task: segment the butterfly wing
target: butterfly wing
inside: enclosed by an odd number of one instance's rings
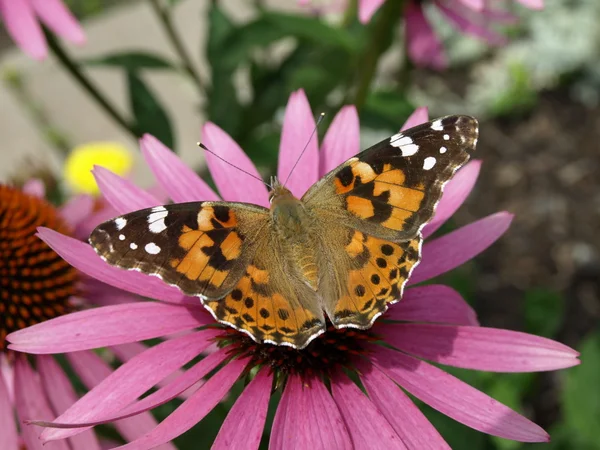
[[[421,239],[420,230],[432,217],[445,185],[456,171],[469,159],[469,152],[475,149],[478,132],[477,120],[467,116],[448,116],[418,126],[397,134],[364,151],[332,171],[312,187],[302,199],[323,225],[324,241],[334,269],[322,285],[322,306],[335,327],[369,328],[374,320],[401,297],[403,288],[412,271],[420,261]]]
[[[343,268],[334,272],[332,277],[324,279],[323,286],[322,305],[332,323],[336,328],[349,327],[364,329],[371,327],[376,318],[385,312],[390,304],[396,303],[401,298],[404,286],[413,270],[419,263],[422,238],[419,234],[415,239],[396,243],[370,236],[360,231],[334,225],[326,232],[346,237],[342,247],[338,247],[338,266]]]
[[[286,269],[286,253],[275,233],[266,232],[260,235],[256,243],[258,249],[246,271],[235,287],[223,300],[205,301],[205,306],[210,309],[218,320],[246,333],[256,341],[289,346],[301,349],[325,330],[325,318],[317,294],[301,279],[291,271]]]
[[[115,218],[100,225],[91,233],[90,242],[100,256],[109,263],[116,266],[158,276],[169,284],[177,286],[186,294],[199,297],[204,305],[218,321],[244,332],[259,342],[267,342],[302,348],[324,330],[324,316],[315,293],[302,281],[285,272],[281,257],[284,253],[269,224],[269,213],[267,209],[249,204],[218,202],[200,202],[168,205],[141,210]]]
[[[89,241],[99,255],[112,265],[158,276],[167,283],[178,287],[187,295],[209,298],[221,298],[232,290],[244,273],[256,250],[254,243],[257,235],[267,226],[269,215],[268,210],[258,206],[239,203],[213,202],[192,202],[148,208],[117,217],[98,226],[91,234]]]
[[[369,235],[394,242],[401,242],[415,238],[420,230],[432,217],[445,185],[456,171],[469,159],[469,152],[475,149],[479,129],[476,119],[468,116],[447,116],[415,127],[395,135],[360,153],[330,172],[304,195],[303,200],[307,206],[328,215],[332,221],[341,222]]]

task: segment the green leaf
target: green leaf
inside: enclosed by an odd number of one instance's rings
[[[406,97],[406,96],[395,91],[387,90],[381,90],[370,93],[361,112],[361,126],[364,126],[377,129],[387,128],[391,130],[398,131],[404,122],[414,110],[414,106]]]
[[[336,48],[344,51],[347,56],[356,52],[359,40],[344,29],[332,27],[317,19],[311,17],[267,12],[254,21],[235,29],[235,32],[231,32],[221,47],[221,51],[219,55],[220,63],[228,67],[235,67],[250,58],[254,49],[262,49],[271,44],[286,37],[294,37],[303,42],[311,42],[313,52],[326,48]]]
[[[525,311],[526,331],[538,335],[546,337],[550,337],[554,336],[562,322],[564,307],[564,302],[563,298],[559,293],[546,289],[541,288],[528,290],[525,294]]]
[[[223,12],[216,2],[212,2],[208,15],[209,31],[207,45],[207,57],[212,66],[217,65],[223,66],[222,60],[226,42],[236,28],[226,15]]]
[[[563,410],[565,422],[579,438],[581,442],[595,449],[600,449],[599,433],[600,429],[600,388],[598,390],[600,369],[600,332],[594,332],[586,338],[580,348],[582,365],[568,369],[564,374],[565,378],[564,388],[562,392]]]
[[[137,51],[131,52],[122,52],[81,60],[82,63],[89,66],[108,66],[119,67],[131,71],[137,71],[143,69],[152,69],[157,70],[172,69],[176,69],[175,65],[171,62],[162,57],[155,54]]]
[[[169,148],[174,149],[175,142],[170,120],[167,114],[157,98],[141,78],[135,72],[126,71],[129,96],[129,100],[134,117],[136,122],[135,127],[139,137],[144,133],[150,133],[163,142]]]

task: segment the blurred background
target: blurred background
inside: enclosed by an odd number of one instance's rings
[[[154,181],[139,155],[137,137],[151,132],[206,177],[202,153],[196,146],[202,124],[209,119],[224,129],[242,146],[266,176],[275,171],[283,110],[291,91],[304,88],[314,111],[327,113],[318,133],[323,136],[331,119],[343,104],[356,104],[361,118],[361,141],[364,148],[396,132],[415,107],[428,106],[430,117],[462,113],[474,115],[482,121],[476,158],[483,160],[482,172],[472,196],[442,232],[502,209],[517,214],[508,233],[484,254],[444,278],[473,304],[482,325],[523,331],[556,339],[582,352],[582,366],[546,374],[493,374],[448,370],[548,429],[553,440],[548,449],[600,449],[600,50],[600,2],[596,0],[545,0],[543,9],[528,7],[539,2],[490,1],[494,10],[484,14],[468,12],[457,18],[444,9],[446,1],[417,2],[440,46],[418,56],[418,37],[406,27],[402,0],[387,0],[368,21],[357,20],[358,2],[327,1],[195,0],[68,0],[64,2],[80,21],[88,39],[79,47],[47,33],[48,56],[40,63],[16,48],[4,27],[0,27],[0,182],[42,177],[58,203],[70,193],[87,189],[81,183],[65,181],[66,162],[76,148],[99,142],[125,152],[132,163],[116,164],[140,185],[150,187]],[[513,450],[532,446],[477,433],[422,405],[429,418],[453,448]],[[198,442],[211,443],[228,408],[224,405],[176,442],[182,448],[198,448]],[[175,408],[173,404],[158,411],[165,415]]]

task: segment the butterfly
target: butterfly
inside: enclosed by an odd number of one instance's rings
[[[299,199],[274,178],[269,196],[270,208],[244,203],[213,201],[172,204],[145,209],[120,216],[101,224],[91,234],[89,241],[98,254],[110,264],[156,276],[190,296],[197,296],[216,320],[245,333],[257,342],[303,348],[325,331],[327,318],[336,328],[368,329],[390,306],[401,299],[404,286],[421,257],[422,228],[433,216],[444,187],[458,168],[467,162],[478,138],[478,123],[473,117],[457,115],[440,118],[399,133],[361,152],[326,174]]]

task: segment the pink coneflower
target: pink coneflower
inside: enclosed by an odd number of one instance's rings
[[[47,56],[47,45],[39,22],[41,22],[54,32],[65,39],[77,44],[85,44],[85,35],[80,25],[61,0],[0,0],[0,16],[8,32],[18,47],[30,56],[41,61]]]
[[[103,262],[90,246],[55,231],[40,228],[40,237],[78,269],[116,287],[160,300],[103,307],[64,316],[9,335],[12,349],[38,354],[76,351],[151,339],[179,332],[187,332],[136,355],[54,421],[60,428],[45,429],[41,439],[48,441],[74,436],[85,427],[133,416],[158,406],[187,390],[189,397],[155,429],[120,449],[148,449],[176,438],[202,420],[241,378],[246,384],[221,427],[213,448],[258,448],[263,432],[269,400],[274,391],[283,391],[270,434],[270,448],[411,448],[448,448],[447,444],[403,390],[452,418],[481,432],[525,442],[544,442],[550,438],[543,429],[501,403],[427,362],[485,371],[526,372],[552,370],[578,365],[577,352],[559,343],[524,333],[478,326],[474,312],[455,290],[439,284],[407,288],[402,300],[368,330],[330,329],[302,350],[256,343],[245,335],[216,323],[195,298],[188,297],[157,279],[135,271],[125,272]],[[424,244],[423,259],[409,282],[414,286],[461,265],[488,247],[505,232],[513,216],[501,211]],[[336,116],[320,148],[312,139],[287,186],[298,196],[325,173],[359,151],[359,124],[355,108],[347,105]],[[142,151],[157,179],[175,202],[217,198],[216,194],[173,153],[148,134],[141,141]],[[287,175],[316,124],[303,91],[293,93],[286,108],[280,149],[279,176]],[[223,199],[268,204],[266,186],[208,154],[208,166]],[[423,231],[428,237],[450,217],[468,195],[478,175],[480,163],[475,160],[464,167],[447,186],[433,221]],[[104,197],[121,213],[159,204],[156,199],[106,171],[96,173]],[[208,122],[203,129],[204,143],[222,157],[258,177],[256,168],[233,140],[217,126]],[[216,342],[218,349],[140,400],[141,396]],[[427,111],[420,108],[409,120],[406,127],[427,120]],[[363,384],[366,393],[347,375],[350,371]],[[212,374],[200,388],[191,386]]]
[[[33,368],[27,356],[7,349],[6,334],[68,313],[89,304],[112,304],[116,302],[132,302],[134,297],[79,273],[36,236],[36,227],[43,226],[81,239],[106,215],[115,211],[94,211],[94,200],[86,196],[77,196],[58,210],[43,199],[44,189],[42,184],[35,180],[27,183],[22,191],[9,186],[0,185],[0,333],[0,449],[5,450],[18,450],[24,444],[28,450],[41,449],[40,428],[23,423],[28,419],[42,417],[50,419],[66,411],[78,398],[65,372],[53,357],[41,354],[35,358]],[[70,365],[89,389],[93,388],[112,372],[110,366],[93,352],[78,352],[66,356]],[[139,418],[128,419],[115,425],[123,436],[132,441],[157,424],[151,415],[147,413]],[[55,449],[88,450],[100,449],[100,443],[93,432],[87,431],[64,441],[52,444]],[[124,347],[124,351],[136,350]],[[15,411],[18,423],[14,421]],[[130,359],[124,354],[123,359]]]

